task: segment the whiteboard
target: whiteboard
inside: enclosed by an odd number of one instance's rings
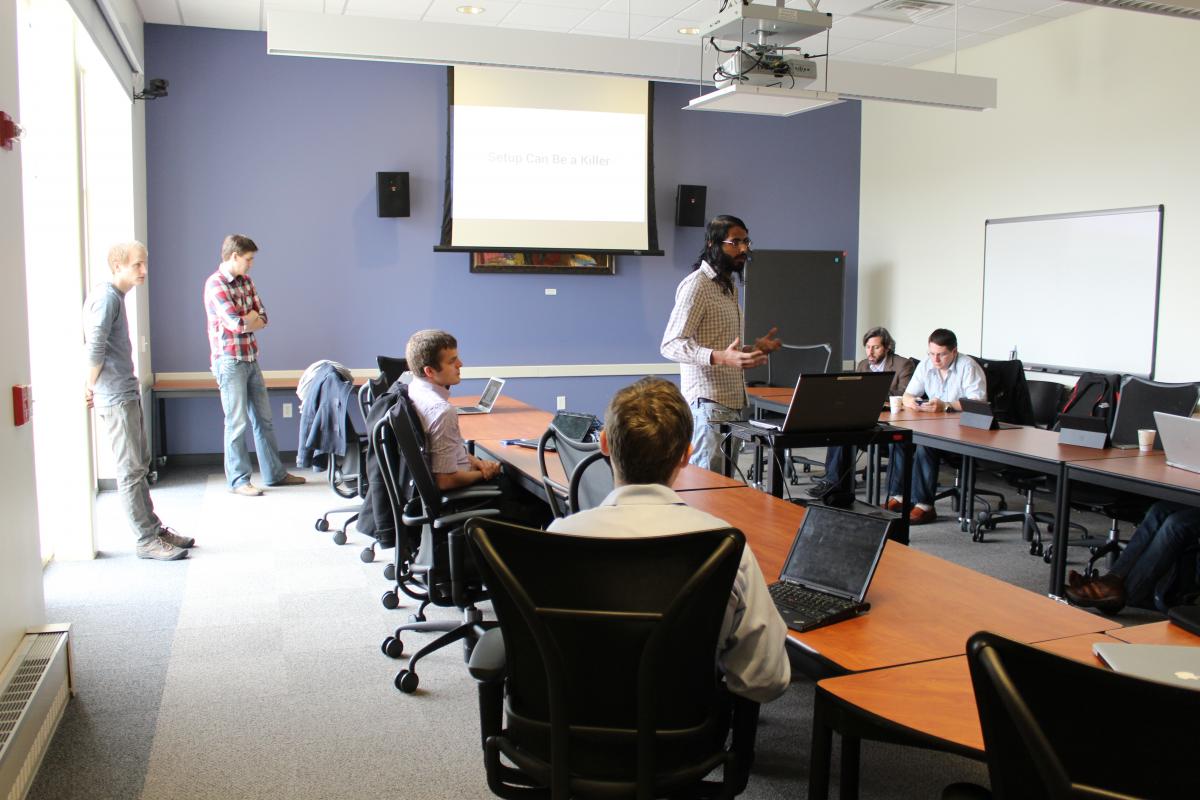
[[[1102,371],[1153,377],[1157,326],[1163,206],[986,220],[981,356],[992,359],[1008,359],[1013,350],[1026,366],[1069,371]]]

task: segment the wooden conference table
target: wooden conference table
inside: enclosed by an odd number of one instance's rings
[[[804,633],[789,632],[789,642],[804,669],[816,679],[856,673],[874,675],[911,665],[962,658],[967,638],[976,631],[986,629],[1023,642],[1038,642],[1097,634],[1112,626],[1112,622],[895,542],[888,542],[870,589],[871,611],[859,618]],[[769,582],[779,575],[806,509],[706,470],[692,467],[683,470],[676,487],[687,504],[721,518],[742,531]],[[510,466],[531,489],[543,493],[535,450],[499,444],[504,437],[538,437],[553,416],[507,398],[491,414],[459,418],[464,435]],[[856,739],[852,739],[852,758],[843,763],[843,771],[853,767],[857,776]],[[828,747],[822,756],[828,776]],[[469,397],[454,402],[470,403]],[[937,731],[923,735],[938,737]]]
[[[828,796],[830,753],[834,730],[841,734],[841,798],[852,798],[858,795],[859,745],[862,738],[898,743],[951,752],[978,760],[985,759],[984,744],[966,655],[822,680],[816,688],[809,791],[809,800],[820,800]],[[1200,638],[1168,623],[1160,622],[1036,642],[1039,648],[1104,669],[1102,662],[1093,654],[1092,645],[1104,642],[1200,646]]]

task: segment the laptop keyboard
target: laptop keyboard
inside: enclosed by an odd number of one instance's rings
[[[784,582],[777,582],[769,587],[770,594],[777,603],[809,617],[819,617],[847,609],[858,605],[856,601],[811,590],[801,586]]]

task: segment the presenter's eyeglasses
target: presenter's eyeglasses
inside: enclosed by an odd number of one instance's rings
[[[752,244],[751,239],[747,238],[743,239],[735,238],[736,239],[722,240],[722,244],[730,245],[735,248],[740,248],[744,246],[747,249],[752,249]]]

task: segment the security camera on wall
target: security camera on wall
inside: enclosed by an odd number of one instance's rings
[[[145,89],[134,96],[134,100],[142,100],[155,99],[168,96],[168,91],[169,81],[165,79],[150,79],[147,84]]]

